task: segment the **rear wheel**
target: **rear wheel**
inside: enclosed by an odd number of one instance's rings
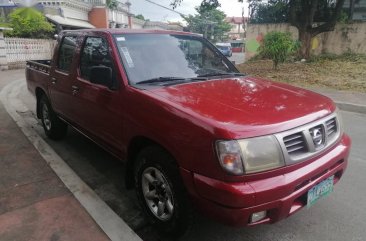
[[[192,220],[192,210],[182,183],[178,169],[173,158],[165,151],[161,148],[156,146],[151,146],[142,150],[137,157],[134,173],[136,192],[141,205],[150,222],[162,233],[166,235],[178,237],[184,234],[190,225]]]
[[[40,109],[40,114],[43,127],[46,134],[49,138],[56,140],[62,139],[66,134],[67,132],[67,124],[63,122],[63,121],[59,119],[52,109],[50,104],[46,96],[44,94],[40,99],[39,107]]]

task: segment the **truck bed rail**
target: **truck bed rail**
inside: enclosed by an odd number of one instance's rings
[[[27,61],[26,63],[26,67],[29,68],[40,71],[41,72],[48,74],[50,73],[51,61],[52,60],[34,60],[32,61]]]

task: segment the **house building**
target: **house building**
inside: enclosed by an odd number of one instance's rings
[[[154,29],[172,30],[183,31],[183,26],[178,23],[168,23],[156,21],[148,21],[135,18],[130,12],[131,3],[127,0],[118,0],[117,6],[113,9],[109,9],[106,5],[106,0],[33,0],[36,8],[42,12],[43,12],[47,19],[55,25],[58,33],[59,31],[71,29],[96,28],[113,28]],[[22,5],[25,0],[0,0],[0,14],[7,15],[13,9]]]
[[[241,39],[245,38],[245,32],[247,20],[248,20],[247,17],[226,17],[225,21],[229,23],[231,25],[231,29],[229,33],[228,34],[229,39],[235,40],[236,39]]]
[[[130,2],[127,0],[123,2],[119,0],[116,9],[109,9],[106,5],[106,0],[38,0],[33,2],[35,3],[34,7],[35,7],[45,14],[46,18],[51,22],[55,24],[58,31],[66,29],[95,28],[95,27],[102,28],[125,28],[130,27],[130,23],[129,19],[130,13]],[[6,9],[21,6],[24,2],[24,0],[0,0],[0,7],[3,6],[2,9]]]
[[[182,24],[175,22],[167,23],[158,21],[154,21],[144,20],[133,17],[131,17],[132,26],[130,27],[133,29],[149,29],[162,30],[166,30],[183,31],[183,27],[184,28]]]
[[[5,19],[8,14],[16,7],[15,3],[11,2],[13,1],[5,0],[0,0],[0,19]]]

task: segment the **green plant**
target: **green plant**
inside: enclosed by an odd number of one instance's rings
[[[264,57],[272,60],[274,69],[277,69],[279,64],[285,62],[288,57],[298,49],[299,45],[296,41],[292,40],[290,32],[285,32],[287,33],[273,31],[266,34],[264,38],[263,43],[259,49],[259,54]]]
[[[344,10],[343,9],[337,19],[338,24],[339,23],[343,23],[344,24],[348,23],[349,19],[348,13]]]
[[[118,1],[116,0],[107,0],[106,3],[107,7],[112,10],[116,10],[118,6]]]
[[[47,38],[51,36],[54,30],[54,26],[47,21],[42,13],[37,10],[33,8],[27,8],[18,8],[14,10],[10,13],[9,18],[10,27],[14,30],[6,32],[6,35],[12,37],[36,38]]]

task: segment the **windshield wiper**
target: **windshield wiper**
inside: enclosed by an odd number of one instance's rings
[[[164,82],[180,80],[185,80],[185,78],[179,77],[156,77],[158,78],[153,78],[141,81],[136,83],[137,84],[147,84],[151,83]]]
[[[198,81],[203,80],[207,80],[207,78],[201,77],[186,78],[180,77],[158,77],[156,78],[149,79],[135,83],[138,84],[146,84],[162,82],[177,81],[191,81],[193,80]]]
[[[245,74],[233,72],[226,73],[220,72],[213,72],[215,73],[210,73],[198,75],[198,77],[204,77],[219,76],[228,76],[226,75],[233,76],[245,76]]]

